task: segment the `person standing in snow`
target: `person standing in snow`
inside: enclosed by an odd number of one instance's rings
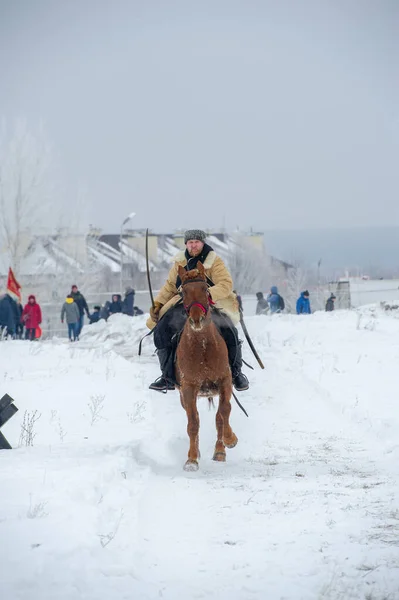
[[[298,315],[301,314],[311,314],[311,310],[309,296],[309,292],[310,291],[306,290],[302,292],[301,292],[300,296],[297,301],[296,306],[296,311]]]
[[[73,298],[74,302],[76,303],[79,310],[79,319],[76,332],[76,336],[79,337],[84,324],[84,312],[86,312],[87,317],[90,318],[88,306],[85,298],[78,289],[77,285],[72,285],[71,292],[69,296]]]
[[[267,301],[269,305],[271,314],[278,313],[282,312],[285,308],[285,304],[282,296],[278,293],[278,289],[276,286],[272,286],[269,294],[267,297]]]
[[[80,313],[78,305],[74,300],[72,294],[69,294],[66,299],[62,307],[61,314],[61,321],[63,324],[65,316],[67,321],[68,331],[68,336],[70,341],[76,341],[79,337],[80,330],[79,332]]]
[[[0,338],[6,338],[9,336],[14,339],[16,333],[18,320],[21,318],[18,310],[17,303],[11,296],[10,294],[6,293],[0,300]]]
[[[109,316],[110,316],[117,313],[122,313],[122,304],[121,295],[119,294],[115,294],[112,296],[112,300],[109,307]]]
[[[326,303],[325,310],[326,312],[334,311],[335,307],[335,301],[336,297],[332,292]]]
[[[269,309],[269,305],[267,301],[264,297],[262,292],[257,292],[256,295],[257,298],[256,315],[264,315],[268,313]]]
[[[26,329],[25,334],[25,339],[32,341],[36,339],[36,330],[42,322],[42,317],[40,305],[36,301],[35,295],[30,295],[28,298],[28,302],[25,306],[23,310],[21,318],[21,322],[24,324]]]
[[[132,287],[128,286],[125,291],[125,297],[122,304],[122,312],[127,315],[130,316],[134,316],[134,305],[135,291]]]

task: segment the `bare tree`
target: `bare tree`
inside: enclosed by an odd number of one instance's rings
[[[57,220],[53,235],[46,236],[46,248],[53,260],[53,273],[51,294],[53,298],[62,298],[69,290],[72,284],[76,283],[80,287],[87,291],[87,283],[98,277],[93,272],[93,267],[88,248],[87,238],[86,213],[88,201],[85,188],[81,185],[74,196],[68,199],[68,205],[60,206],[55,216]]]
[[[251,293],[264,288],[268,279],[270,280],[270,261],[265,252],[239,236],[233,238],[234,244],[228,260],[230,270],[234,283],[235,287],[239,293],[244,294]]]
[[[42,223],[46,212],[48,198],[47,187],[50,162],[50,149],[42,127],[35,134],[28,130],[25,120],[17,120],[13,132],[9,135],[5,121],[2,125],[0,135],[0,230],[3,243],[7,250],[9,262],[18,274],[21,259],[26,251],[29,244],[29,239],[23,239],[26,232],[33,229],[38,223]]]

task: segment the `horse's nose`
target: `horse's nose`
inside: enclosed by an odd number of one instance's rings
[[[203,327],[203,323],[204,319],[203,316],[200,316],[198,320],[199,321],[196,321],[191,317],[188,318],[190,326],[194,331],[198,331],[202,329]]]

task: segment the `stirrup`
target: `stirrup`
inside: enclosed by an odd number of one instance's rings
[[[162,392],[171,391],[175,390],[175,386],[171,383],[166,380],[163,376],[161,376],[155,380],[151,385],[150,383],[149,389]]]
[[[240,372],[233,377],[233,384],[236,390],[239,391],[245,391],[249,389],[249,382],[247,378],[244,374]]]

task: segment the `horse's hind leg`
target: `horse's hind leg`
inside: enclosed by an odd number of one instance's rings
[[[198,470],[199,448],[199,416],[197,408],[197,392],[192,388],[187,388],[182,391],[182,404],[186,411],[188,420],[187,431],[190,441],[188,456],[188,458],[183,468],[188,471],[194,471]]]

